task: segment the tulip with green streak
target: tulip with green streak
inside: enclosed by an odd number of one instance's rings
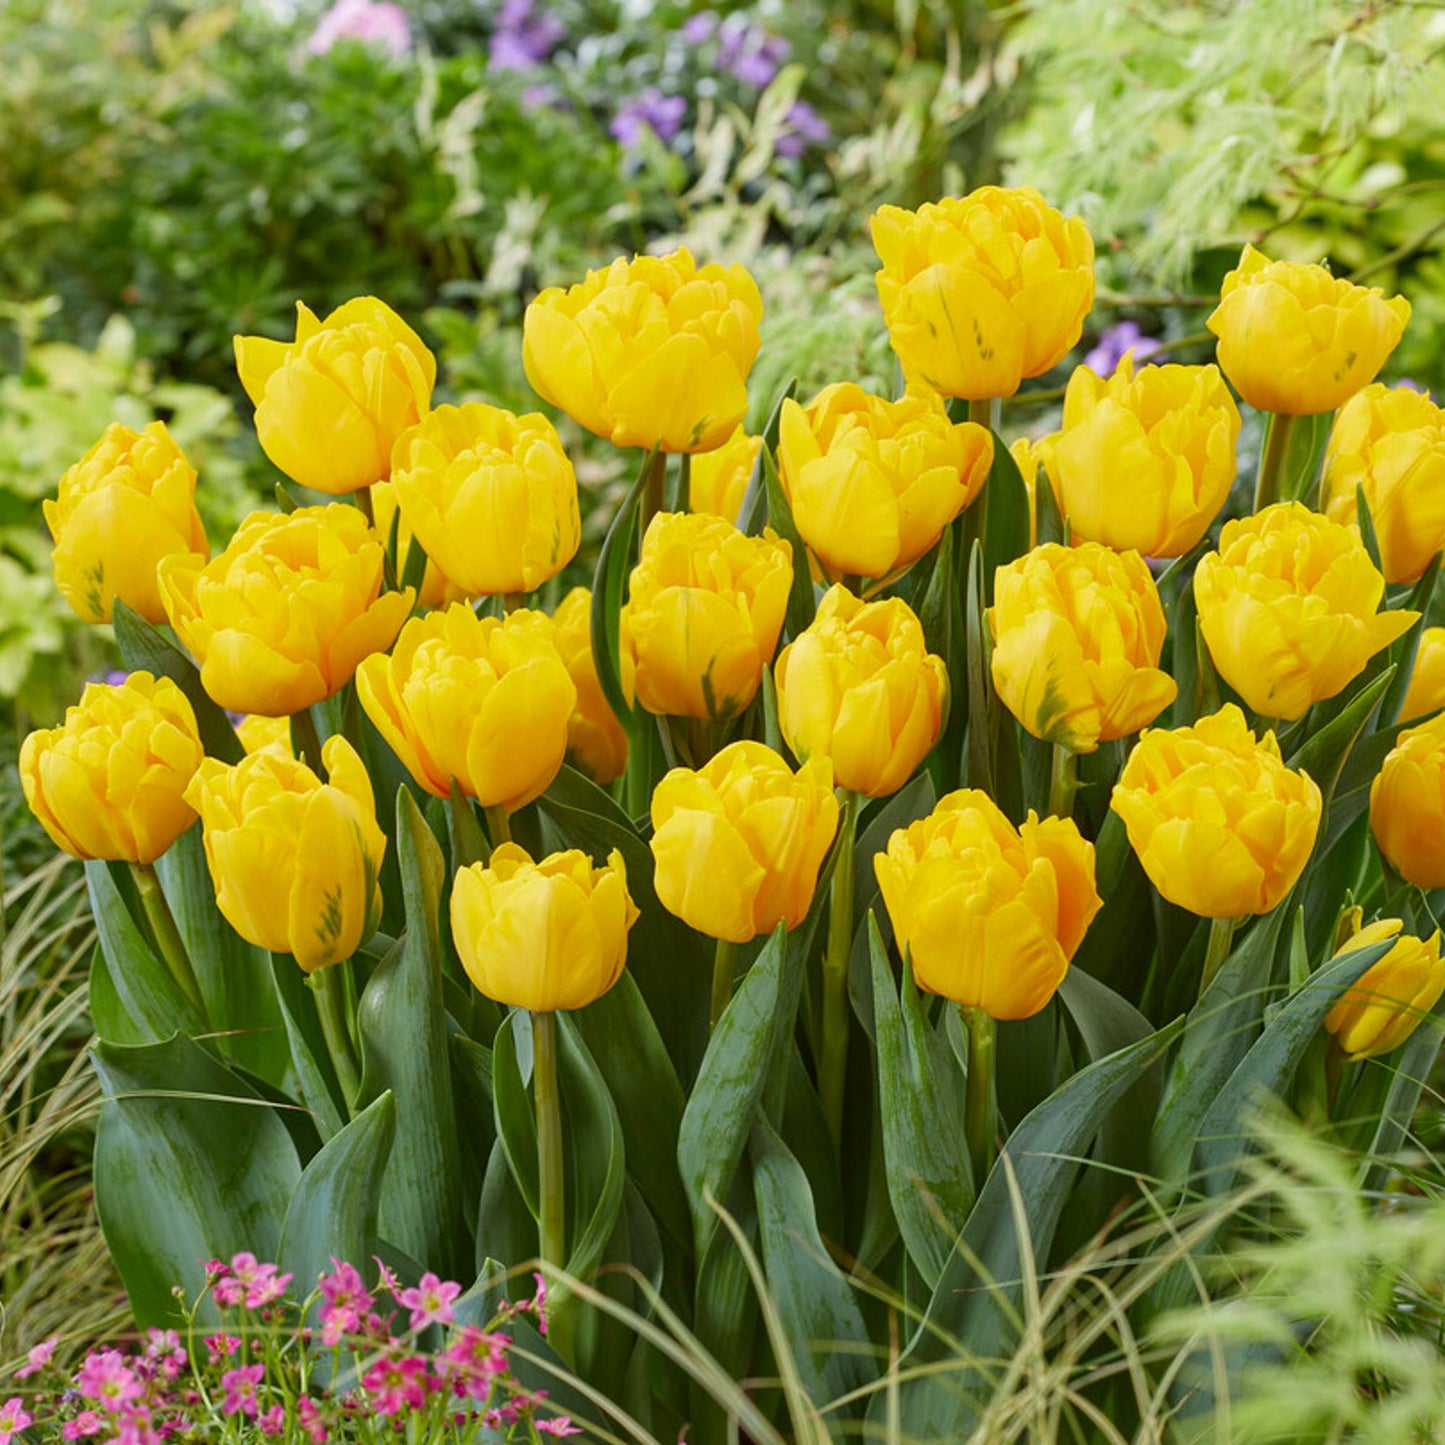
[[[1407,882],[1428,890],[1445,886],[1445,713],[1401,733],[1394,748],[1389,752],[1372,784],[1370,795],[1370,818],[1373,834],[1383,856]]]
[[[1390,917],[1368,925],[1346,940],[1337,953],[1352,951],[1395,937],[1396,943],[1352,985],[1326,1015],[1324,1026],[1346,1058],[1353,1061],[1391,1053],[1408,1039],[1445,992],[1445,963],[1440,954],[1440,934],[1437,928],[1427,940],[1402,933],[1403,921]]]

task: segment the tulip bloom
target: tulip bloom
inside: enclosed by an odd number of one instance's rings
[[[628,736],[607,701],[599,682],[591,639],[591,592],[584,587],[572,588],[553,614],[553,641],[576,689],[577,701],[568,723],[567,756],[600,786],[607,786],[624,772],[628,750]]]
[[[56,500],[43,501],[44,516],[55,542],[52,561],[58,589],[78,616],[89,622],[110,622],[116,597],[154,624],[166,620],[155,576],[160,559],[173,554],[192,555],[200,565],[209,557],[209,546],[195,503],[196,474],[162,422],[154,421],[140,432],[112,423],[81,460],[62,474]]]
[[[1342,407],[1334,423],[1324,461],[1325,510],[1331,518],[1346,523],[1356,521],[1358,488],[1363,488],[1380,549],[1383,574],[1390,584],[1418,581],[1437,552],[1445,548],[1445,414],[1429,397],[1410,390],[1374,384],[1359,392]]]
[[[394,519],[397,527],[395,566],[396,578],[399,583],[405,575],[413,534],[404,514],[397,518],[398,506],[395,486],[391,481],[377,482],[370,488],[374,529],[384,544],[389,543]],[[467,594],[448,579],[429,555],[416,600],[416,607],[431,609],[455,601],[465,600]]]
[[[576,478],[553,425],[538,413],[520,417],[496,407],[471,402],[463,406],[440,406],[399,437],[394,450],[392,479],[404,517],[432,561],[465,596],[531,592],[562,570],[578,551],[581,529]]]
[[[1399,941],[1352,985],[1326,1015],[1324,1026],[1350,1060],[1387,1055],[1406,1041],[1445,992],[1445,964],[1440,955],[1440,934],[1438,930],[1427,940],[1401,934],[1403,925],[1400,919],[1382,919],[1360,930],[1337,951],[1335,957],[1395,937]]]
[[[870,395],[851,382],[826,387],[805,408],[788,398],[781,410],[778,458],[781,478],[799,534],[830,577],[886,577],[911,564],[936,544],[944,528],[977,496],[987,478],[993,458],[993,438],[987,429],[971,422],[951,424],[941,400],[934,394],[911,394],[895,402]]]
[[[1335,696],[1363,670],[1370,657],[1409,630],[1420,614],[1404,610],[1377,612],[1386,586],[1354,529],[1293,503],[1277,503],[1256,514],[1225,524],[1217,551],[1201,559],[1193,583],[1201,630],[1217,670],[1256,713],[1269,718],[1297,719],[1314,703]]]
[[[289,716],[269,717],[254,714],[243,717],[235,726],[236,734],[247,754],[270,750],[279,752],[281,756],[294,757]]]
[[[759,742],[740,741],[726,747],[701,769],[674,768],[658,784],[651,803],[656,894],[664,907],[703,934],[726,942],[743,943],[783,922],[791,930],[804,920],[812,903],[818,873],[837,830],[839,814],[829,761],[819,757],[806,762],[795,775],[781,757]]]
[[[1157,667],[1166,633],[1165,615],[1150,571],[1138,552],[1117,553],[1093,542],[1072,548],[1053,544],[1038,547],[995,572],[995,604],[987,614],[995,646],[991,661],[994,686],[1005,705],[1031,735],[1078,752],[1093,752],[1100,742],[1127,736],[1153,721],[1176,697],[1176,682]]]
[[[1423,630],[1419,638],[1410,678],[1400,711],[1400,721],[1412,721],[1445,707],[1445,627],[1431,627]]]
[[[1135,372],[1132,355],[1127,355],[1107,380],[1085,366],[1074,369],[1067,386],[1061,432],[1039,447],[1062,514],[1068,518],[1072,537],[1154,557],[1180,557],[1200,541],[1227,499],[1236,471],[1236,448],[1241,422],[1239,412],[1216,366],[1149,365]]]
[[[542,291],[525,310],[522,361],[532,388],[586,428],[618,445],[687,453],[706,452],[722,445],[743,420],[747,405],[745,381],[758,352],[762,299],[755,282],[742,265],[697,267],[691,254],[684,248],[667,255],[617,259],[605,271],[589,271],[584,281],[564,290],[556,286]]]
[[[294,713],[334,694],[351,678],[362,658],[389,646],[412,608],[412,591],[383,593],[384,545],[355,507],[338,503],[281,514],[257,512],[245,519],[224,551],[204,567],[196,557],[172,556],[162,562],[158,578],[169,622],[199,664],[206,692],[221,706],[232,711],[276,716]]]
[[[494,850],[488,864],[476,863],[457,872],[450,903],[452,935],[465,971],[479,992],[505,1006],[545,1012],[583,1008],[607,992],[622,974],[627,952],[627,934],[639,915],[628,890],[623,856],[614,848],[605,866],[597,867],[579,850],[554,853],[536,863],[519,845],[505,841]]]
[[[419,785],[437,797],[448,797],[452,781],[484,807],[520,808],[544,792],[564,762],[569,718],[576,703],[576,690],[552,640],[550,620],[519,608],[504,620],[478,616],[460,602],[406,623],[391,656],[371,655],[357,671],[357,694],[366,713]]]
[[[1021,436],[1009,445],[1009,452],[1019,470],[1028,500],[1030,525],[1029,534],[1029,547],[1032,548],[1038,544],[1037,480],[1040,462],[1041,441]]]
[[[1252,245],[1246,245],[1238,267],[1225,275],[1220,304],[1205,323],[1218,339],[1218,364],[1244,400],[1258,410],[1296,415],[1333,411],[1371,381],[1399,341],[1412,309],[1402,296],[1386,300],[1380,287],[1366,288],[1334,276],[1322,265],[1271,261]]]
[[[172,679],[133,671],[120,686],[87,683],[79,704],[68,707],[62,727],[31,732],[22,744],[18,764],[26,802],[55,844],[73,857],[151,864],[194,822],[196,814],[184,794],[204,754],[191,704]]]
[[[1231,704],[1191,725],[1171,730],[1146,730],[1130,755],[1113,792],[1111,806],[1125,824],[1128,838],[1152,883],[1167,900],[1206,918],[1229,918],[1272,911],[1297,881],[1313,849],[1322,811],[1321,792],[1309,775],[1285,767],[1273,732],[1257,742],[1238,706]]]
[[[1038,1013],[1055,993],[1102,902],[1096,890],[1094,851],[1071,820],[1030,815],[1017,830],[984,792],[960,789],[943,797],[929,816],[895,831],[873,864],[885,905],[919,987],[999,1020],[1022,1019]]]
[[[307,973],[347,960],[375,930],[382,909],[378,877],[387,840],[377,824],[371,783],[360,757],[343,737],[333,736],[323,745],[322,760],[329,780],[324,783],[306,764],[269,749],[249,755],[233,767],[206,758],[187,791],[187,799],[201,815],[206,856],[220,912],[246,941],[274,953],[290,952]]]
[[[1401,733],[1394,749],[1388,754],[1370,789],[1370,825],[1382,854],[1407,881],[1425,890],[1445,886],[1445,713],[1425,723]]]
[[[885,205],[871,219],[871,235],[882,265],[875,279],[891,342],[908,377],[945,396],[978,399],[1013,395],[1022,379],[1050,370],[1077,343],[1094,296],[1094,244],[1081,219],[1064,217],[1031,188],[1006,189],[986,185],[961,198],[947,198],[912,211]]]
[[[762,445],[762,437],[748,435],[740,424],[724,444],[715,450],[697,455],[690,463],[688,509],[693,513],[717,516],[736,524]]]
[[[934,744],[941,729],[949,686],[944,661],[928,653],[920,621],[900,598],[864,604],[839,584],[825,594],[812,624],[780,653],[775,668],[780,730],[798,758],[827,757],[832,763],[835,785],[876,798],[893,793],[904,784]]]
[[[631,572],[629,601],[620,614],[624,668],[635,667],[635,693],[643,708],[655,714],[722,720],[736,715],[752,701],[782,629],[792,578],[791,546],[770,530],[752,538],[718,517],[660,513],[653,517],[644,536],[639,563]]]

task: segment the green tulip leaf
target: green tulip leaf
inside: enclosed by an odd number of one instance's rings
[[[538,1142],[534,1108],[519,1058],[519,1040],[525,1047],[527,1074],[531,1071],[531,1033],[530,1018],[525,1010],[514,1010],[498,1031],[493,1044],[491,1086],[496,1136],[518,1191],[534,1219],[540,1219],[540,1192],[538,1174]]]
[[[567,1152],[567,1201],[569,1216],[567,1272],[578,1278],[588,1279],[601,1261],[621,1211],[626,1175],[626,1153],[620,1119],[607,1085],[570,1015],[559,1015],[559,1082],[565,1119],[564,1146]]]
[[[1398,721],[1413,673],[1419,643],[1428,624],[1435,587],[1441,570],[1442,555],[1437,551],[1409,596],[1402,605],[1405,609],[1419,612],[1420,616],[1407,632],[1392,645],[1388,653],[1389,660],[1395,664],[1396,671],[1381,706],[1379,719],[1390,724]]]
[[[340,1131],[346,1121],[345,1101],[329,1055],[321,1028],[314,993],[306,986],[304,973],[290,955],[271,955],[272,974],[300,1099],[309,1112],[324,1143]]]
[[[1393,1066],[1384,1058],[1367,1060],[1365,1066],[1371,1076],[1385,1082],[1384,1096],[1376,1108],[1358,1106],[1359,1093],[1351,1095],[1351,1112],[1377,1120],[1361,1167],[1361,1188],[1372,1195],[1383,1188],[1396,1154],[1408,1140],[1420,1099],[1439,1054],[1445,1027],[1445,996],[1441,997],[1429,1015],[1422,1019],[1406,1043],[1393,1056]]]
[[[512,1265],[535,1258],[540,1247],[535,1209],[523,1198],[505,1150],[503,1140],[499,1137],[493,1148],[485,1172],[476,1223],[476,1268],[485,1275],[490,1261],[506,1262]],[[514,1281],[512,1288],[514,1295],[532,1293]]]
[[[777,395],[762,432],[762,445],[751,472],[739,513],[738,527],[751,536],[759,535],[768,521],[768,497],[763,458],[764,453],[776,455],[784,402],[795,397],[797,389],[797,378],[792,376]]]
[[[1334,791],[1350,753],[1367,725],[1395,672],[1395,667],[1389,666],[1360,689],[1327,725],[1313,732],[1287,760],[1290,767],[1307,773],[1319,786],[1325,807],[1330,806]]]
[[[965,753],[965,785],[994,795],[994,763],[992,741],[993,686],[988,665],[990,650],[985,614],[985,565],[982,544],[975,542],[969,557],[965,607],[967,650],[968,725]]]
[[[982,539],[984,596],[987,602],[992,604],[996,570],[1029,552],[1031,531],[1028,493],[1018,466],[1007,446],[996,432],[992,432],[994,453],[983,495],[986,507]]]
[[[769,522],[773,530],[791,546],[792,581],[786,617],[787,636],[795,639],[812,623],[817,608],[807,549],[797,529],[791,507],[779,476],[773,454],[765,444],[760,453],[766,488]]]
[[[620,617],[635,556],[641,500],[653,462],[653,454],[643,455],[638,475],[609,526],[600,551],[592,587],[590,624],[592,650],[600,685],[609,705],[619,720],[626,724],[632,713],[622,686],[621,662]]]
[[[1068,545],[1069,533],[1066,520],[1062,514],[1057,496],[1046,469],[1041,461],[1037,465],[1034,491],[1035,528],[1038,546],[1050,543]]]

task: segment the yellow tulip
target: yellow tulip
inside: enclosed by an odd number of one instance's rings
[[[775,666],[779,724],[790,749],[800,758],[826,757],[832,762],[835,785],[877,798],[898,791],[933,746],[942,727],[948,689],[947,671],[942,659],[928,653],[918,618],[900,598],[865,604],[839,584],[825,594],[812,624],[780,653]]]
[[[725,443],[714,451],[697,455],[690,463],[688,509],[694,513],[717,516],[737,524],[745,495],[762,446],[762,437],[748,435],[741,423]]]
[[[412,591],[383,593],[384,549],[381,541],[353,506],[336,503],[286,514],[251,513],[224,551],[207,565],[194,558],[173,555],[162,562],[159,573],[162,600],[172,626],[200,665],[205,691],[225,709],[273,716],[294,713],[334,694],[350,680],[362,658],[389,646],[412,608]]]
[[[294,757],[289,718],[285,716],[269,717],[251,714],[244,717],[236,724],[235,731],[246,753],[250,754],[266,751],[274,751],[285,757]]]
[[[1410,305],[1402,296],[1386,300],[1380,287],[1366,288],[1334,276],[1322,265],[1271,261],[1250,244],[1245,246],[1239,265],[1223,279],[1220,304],[1205,323],[1218,339],[1219,365],[1244,400],[1258,410],[1290,414],[1313,414],[1334,410],[1373,379],[1399,341],[1410,314]]]
[[[357,671],[357,694],[366,713],[418,784],[437,797],[448,797],[452,780],[485,807],[520,808],[544,792],[562,765],[567,745],[568,720],[576,703],[576,690],[554,644],[550,620],[520,608],[503,620],[478,616],[461,603],[411,620],[402,630],[391,656],[370,656]]]
[[[429,609],[466,599],[467,593],[447,578],[429,555],[416,600],[416,606]],[[396,488],[392,481],[374,483],[370,490],[375,531],[384,544],[389,542],[393,523],[398,511]],[[404,513],[397,522],[396,575],[398,583],[404,578],[413,535]]]
[[[62,727],[30,732],[19,751],[19,771],[26,802],[47,833],[60,848],[74,857],[151,864],[194,822],[196,814],[185,798],[185,791],[204,754],[191,704],[172,680],[133,671],[121,685],[87,684],[79,704],[68,707]]]
[[[1022,379],[1050,370],[1076,345],[1094,296],[1094,246],[1082,220],[1064,217],[1031,188],[1005,189],[986,185],[961,198],[947,198],[912,211],[885,205],[871,217],[871,234],[881,264],[876,283],[890,338],[907,376],[946,396],[976,399],[1013,395]]]
[[[1394,749],[1387,756],[1370,789],[1370,824],[1381,853],[1407,881],[1425,890],[1445,886],[1445,713],[1431,720],[1401,733]]]
[[[781,757],[759,742],[740,741],[726,747],[701,769],[674,768],[657,784],[651,806],[656,893],[663,906],[701,933],[727,942],[743,943],[783,922],[790,930],[801,924],[811,906],[819,872],[836,832],[839,814],[829,761],[822,757],[805,762],[795,775]]]
[[[295,342],[290,344],[261,337],[234,337],[238,375],[254,406],[256,434],[265,454],[286,475],[299,484],[333,495],[365,488],[389,475],[392,449],[398,436],[427,413],[436,373],[436,361],[413,330],[390,308],[374,297],[353,298],[321,320],[298,300]]]
[[[1037,478],[1040,462],[1041,441],[1021,436],[1009,445],[1009,452],[1019,470],[1028,499],[1030,524],[1029,543],[1030,549],[1038,544]]]
[[[438,407],[398,439],[393,454],[392,479],[404,517],[432,561],[466,595],[531,592],[562,570],[577,552],[581,533],[576,478],[553,425],[539,413],[518,417],[502,409],[478,403]]]
[[[1338,522],[1356,522],[1358,488],[1362,486],[1379,544],[1384,576],[1389,583],[1418,581],[1437,552],[1445,548],[1445,414],[1427,395],[1374,383],[1358,393],[1343,405],[1334,423],[1324,461],[1325,510]]]
[[[628,932],[639,915],[628,891],[623,856],[615,849],[600,868],[579,850],[554,853],[537,862],[519,845],[506,841],[494,850],[487,865],[476,863],[457,872],[450,904],[452,933],[464,969],[479,992],[505,1006],[545,1012],[583,1008],[607,992],[620,976],[626,960]]]
[[[344,738],[334,735],[323,744],[322,759],[328,781],[324,783],[306,764],[267,748],[229,766],[206,758],[186,794],[201,817],[205,850],[219,910],[247,942],[275,953],[290,952],[307,973],[347,960],[377,928],[382,902],[378,878],[387,840],[376,822],[373,788],[360,757]]]
[[[987,615],[995,645],[991,662],[994,685],[1004,704],[1031,735],[1078,752],[1093,752],[1100,742],[1125,737],[1151,722],[1176,698],[1176,682],[1157,667],[1167,629],[1163,609],[1149,568],[1136,551],[1118,553],[1093,542],[1070,548],[1054,544],[1038,547],[995,572],[995,603]]]
[[[1324,1026],[1350,1060],[1387,1055],[1406,1041],[1445,992],[1445,964],[1440,955],[1440,934],[1438,930],[1427,940],[1401,934],[1403,925],[1400,919],[1383,919],[1360,930],[1337,951],[1336,956],[1399,936],[1396,944],[1349,988],[1325,1017]]]
[[[667,255],[620,258],[570,288],[546,288],[528,307],[524,316],[523,365],[532,388],[583,426],[617,445],[686,453],[706,452],[722,445],[742,421],[747,405],[745,381],[758,351],[762,300],[755,281],[741,264],[697,266],[686,248]]]
[[[1385,585],[1355,530],[1295,503],[1277,503],[1256,514],[1225,524],[1217,552],[1206,555],[1195,570],[1194,591],[1200,625],[1216,669],[1254,711],[1267,718],[1297,719],[1314,703],[1335,696],[1363,670],[1370,657],[1406,632],[1420,614],[1404,610],[1378,612]]]
[[[553,615],[555,645],[576,689],[577,701],[568,724],[567,756],[599,785],[606,786],[620,776],[625,768],[628,750],[628,736],[605,698],[599,681],[591,642],[591,592],[579,586],[568,593]]]
[[[60,478],[57,499],[43,502],[44,516],[55,542],[53,564],[58,589],[75,612],[86,622],[110,622],[116,597],[154,624],[166,620],[155,576],[160,559],[172,554],[193,554],[202,564],[209,556],[209,546],[195,503],[196,474],[162,422],[154,421],[140,432],[112,423],[81,460]]]
[[[1423,630],[1418,641],[1414,662],[1406,692],[1400,711],[1400,721],[1412,721],[1445,707],[1445,627],[1431,627]]]
[[[885,852],[874,855],[874,870],[899,944],[910,960],[918,987],[1001,1020],[1026,1018],[1038,1013],[1055,993],[1102,902],[1096,890],[1094,850],[1070,819],[1029,817],[1016,829],[982,790],[959,790],[943,797],[929,816],[891,833]]]
[[[660,513],[653,517],[644,536],[639,563],[631,573],[629,600],[620,614],[624,667],[635,668],[635,692],[643,708],[655,714],[722,720],[736,715],[752,701],[782,629],[792,578],[791,546],[770,530],[751,538],[718,517]]]
[[[1309,775],[1285,767],[1273,732],[1257,742],[1238,706],[1230,704],[1190,726],[1169,730],[1146,730],[1130,755],[1113,792],[1111,806],[1125,824],[1128,837],[1154,887],[1168,900],[1203,917],[1227,918],[1270,912],[1296,883],[1313,849],[1323,807],[1320,791]]]
[[[1072,537],[1154,557],[1179,557],[1198,543],[1226,501],[1235,476],[1240,413],[1215,366],[1148,365],[1135,372],[1131,353],[1106,380],[1084,366],[1074,369],[1067,387],[1061,432],[1041,445],[1041,453],[1062,514],[1067,517]]]
[[[851,382],[826,387],[805,408],[788,398],[781,411],[778,459],[781,478],[800,536],[832,580],[851,574],[873,578],[891,575],[911,564],[936,544],[943,530],[981,491],[994,457],[990,431],[972,422],[951,424],[941,400],[933,393],[912,393],[895,402],[870,395]]]

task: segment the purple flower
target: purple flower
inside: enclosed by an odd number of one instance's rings
[[[644,127],[651,128],[661,141],[668,142],[678,133],[686,112],[686,99],[680,96],[665,95],[655,87],[648,87],[635,98],[622,106],[609,124],[610,134],[626,149],[633,149],[642,142]]]
[[[337,0],[320,21],[305,47],[312,54],[324,54],[340,41],[350,40],[378,48],[398,57],[409,52],[411,42],[409,21],[401,6],[384,0]]]
[[[776,154],[786,158],[799,158],[809,145],[828,143],[832,136],[831,127],[806,101],[797,101],[792,105],[784,118],[784,124],[775,146]]]
[[[1111,376],[1126,353],[1133,350],[1136,363],[1145,363],[1150,355],[1158,349],[1160,343],[1157,338],[1145,336],[1138,324],[1131,320],[1124,320],[1111,327],[1107,327],[1100,335],[1094,347],[1084,358],[1084,364],[1104,378]]]
[[[761,27],[745,25],[733,20],[724,23],[719,32],[718,67],[731,73],[744,84],[761,89],[771,82],[790,53],[790,43],[783,37],[771,34]]]
[[[565,27],[553,15],[535,9],[534,0],[505,0],[498,13],[490,48],[488,64],[490,69],[502,71],[525,71],[533,69],[545,61],[566,37]]]
[[[711,10],[705,10],[689,16],[680,29],[681,38],[689,45],[698,46],[710,40],[716,31],[718,24],[718,14]]]

